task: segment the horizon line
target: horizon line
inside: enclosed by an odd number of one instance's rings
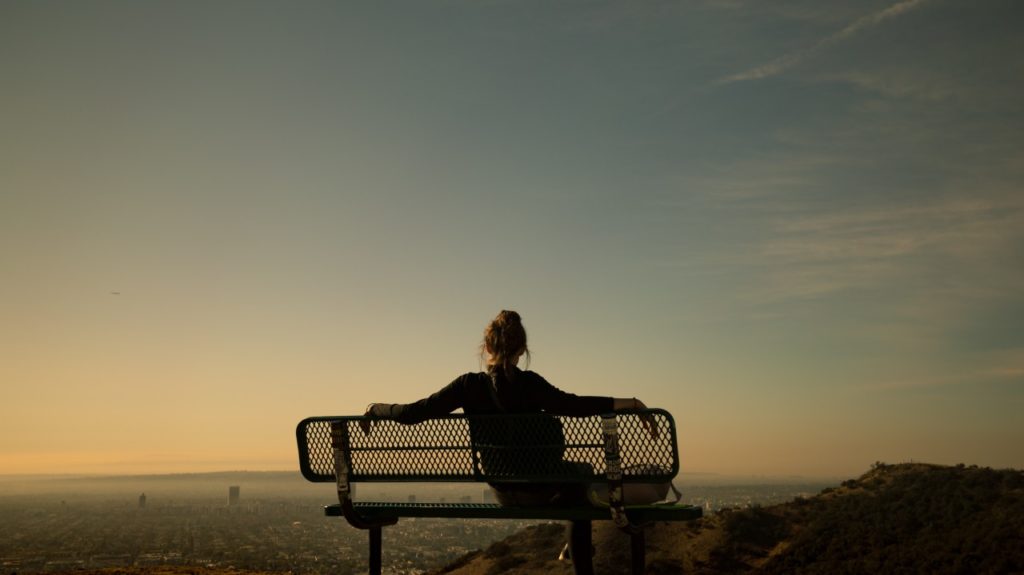
[[[102,479],[106,478],[151,477],[208,476],[226,474],[238,474],[251,473],[255,474],[274,473],[294,473],[301,476],[301,471],[297,467],[293,469],[228,469],[212,471],[194,471],[119,473],[86,472],[44,473],[0,473],[0,480],[36,478],[37,479]],[[689,479],[705,477],[709,478],[750,479],[811,479],[815,480],[838,479],[848,477],[843,474],[831,474],[811,475],[787,473],[727,473],[711,471],[680,471],[675,477],[679,479]]]

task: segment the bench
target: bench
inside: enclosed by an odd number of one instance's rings
[[[679,471],[675,425],[672,416],[660,408],[587,417],[552,416],[543,414],[449,415],[406,426],[391,420],[373,420],[369,435],[359,428],[364,416],[306,418],[298,424],[296,432],[301,473],[308,481],[336,483],[339,504],[325,506],[326,516],[344,516],[352,526],[369,531],[369,573],[380,575],[382,526],[393,525],[402,517],[519,519],[586,521],[611,520],[631,536],[632,573],[644,572],[644,524],[656,521],[689,521],[702,516],[700,507],[674,504],[629,505],[622,502],[622,486],[634,483],[663,483],[671,481]],[[481,482],[511,484],[608,484],[608,505],[578,505],[506,506],[482,503],[433,503],[356,501],[351,497],[353,484],[372,482]],[[563,459],[590,465],[552,465],[550,461]],[[649,432],[646,423],[653,422],[657,429],[657,438]],[[551,434],[552,423],[562,431]]]

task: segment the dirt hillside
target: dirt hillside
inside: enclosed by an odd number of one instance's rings
[[[692,523],[660,523],[647,527],[647,572],[652,574],[789,573],[823,574],[860,573],[1024,573],[1024,472],[962,466],[953,467],[921,464],[875,465],[869,473],[812,497],[772,506],[725,511]],[[528,528],[482,551],[470,554],[434,574],[472,575],[572,573],[571,565],[556,559],[565,541],[564,526],[551,524]],[[607,521],[594,524],[595,570],[598,575],[620,574],[629,572],[629,539]]]

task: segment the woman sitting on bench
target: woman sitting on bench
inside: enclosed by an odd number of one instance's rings
[[[365,415],[375,419],[388,419],[411,425],[462,408],[467,415],[488,414],[547,414],[583,417],[627,410],[647,409],[643,402],[635,398],[618,398],[595,396],[579,396],[559,390],[534,371],[520,370],[517,365],[523,355],[529,358],[526,334],[519,313],[503,309],[485,329],[481,353],[486,355],[487,372],[466,373],[429,397],[407,404],[372,403],[368,406]],[[588,484],[509,484],[491,483],[501,505],[579,505],[588,503]],[[590,553],[590,522],[574,522],[571,529],[570,549],[574,557],[579,557],[578,553]],[[578,573],[587,573],[589,561],[573,561]],[[650,418],[643,421],[653,437],[657,437],[657,430]],[[361,423],[364,433],[370,433],[370,419]],[[563,465],[577,465],[590,467],[584,463],[561,461]]]

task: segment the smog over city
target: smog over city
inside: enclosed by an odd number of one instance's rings
[[[324,517],[323,506],[335,502],[332,485],[312,485],[293,472],[228,472],[224,473],[94,477],[1,477],[0,566],[7,572],[45,572],[116,567],[186,566],[265,571],[324,573],[361,572],[367,560],[365,533],[350,527],[341,519]],[[443,566],[472,551],[483,548],[537,522],[521,520],[450,520],[406,519],[388,530],[388,569],[393,573],[417,573]],[[687,491],[687,501],[704,506],[711,513],[720,508],[776,503],[816,493],[826,486],[825,482],[756,478],[704,477],[680,483]],[[359,491],[358,497],[376,501],[483,502],[489,494],[484,486],[410,484],[390,484]],[[238,487],[239,497],[233,504],[229,497],[231,486]]]

